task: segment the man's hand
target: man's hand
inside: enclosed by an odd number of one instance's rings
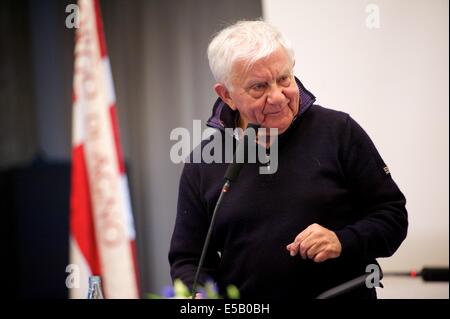
[[[291,256],[295,256],[299,252],[303,259],[309,258],[314,260],[314,262],[322,262],[328,259],[340,257],[342,249],[341,243],[334,232],[315,223],[309,226],[295,237],[295,241],[285,247],[290,251]]]

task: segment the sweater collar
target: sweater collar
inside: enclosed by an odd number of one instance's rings
[[[213,106],[212,115],[207,122],[207,126],[221,130],[223,130],[226,128],[235,128],[236,119],[238,115],[238,111],[233,110],[224,102],[219,98],[218,98]],[[299,114],[296,116],[291,124],[292,127],[294,123],[297,123],[299,118],[312,106],[316,99],[314,95],[306,89],[297,77],[294,77],[300,93],[300,99]]]

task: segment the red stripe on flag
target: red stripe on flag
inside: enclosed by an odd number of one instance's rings
[[[130,243],[133,261],[134,270],[136,281],[136,285],[138,292],[138,297],[140,294],[141,289],[140,286],[140,278],[139,269],[137,261],[137,253],[135,240],[131,240]]]
[[[71,206],[70,226],[71,234],[77,243],[93,274],[97,275],[101,274],[100,260],[97,248],[90,193],[87,170],[85,160],[83,146],[74,147],[72,154],[72,173]]]
[[[101,13],[99,0],[95,0],[94,2],[95,6],[95,14],[96,18],[97,32],[100,49],[100,53],[101,57],[102,58],[106,57],[107,54],[105,36],[103,30],[103,26],[102,17]]]
[[[110,117],[112,125],[113,132],[115,145],[116,153],[119,165],[119,170],[120,174],[125,174],[125,166],[121,147],[120,142],[119,131],[119,127],[117,118],[116,113],[116,109],[114,105],[109,106],[110,113]]]

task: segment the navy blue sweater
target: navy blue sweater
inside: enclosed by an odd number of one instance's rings
[[[277,173],[269,175],[259,175],[259,164],[245,164],[233,188],[225,196],[217,216],[210,247],[201,274],[201,283],[212,278],[222,291],[229,284],[237,285],[242,298],[314,298],[322,292],[364,273],[367,265],[376,262],[375,258],[392,256],[406,236],[408,223],[404,197],[369,137],[359,125],[347,114],[313,105],[314,97],[298,82],[301,93],[300,113],[289,129],[279,137],[279,161]],[[224,182],[223,177],[228,163],[191,163],[185,164],[180,181],[177,216],[169,254],[172,279],[179,278],[188,285],[192,283],[213,210]],[[303,230],[314,222],[336,232],[342,246],[341,256],[321,263],[303,259],[297,255],[292,258],[285,247]],[[233,126],[235,114],[225,104],[217,101],[208,125],[220,128]],[[373,291],[364,288],[347,295],[354,297],[374,297]],[[204,141],[201,148],[209,142]]]

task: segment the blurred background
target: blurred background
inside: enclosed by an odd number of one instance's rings
[[[385,271],[406,271],[427,266],[449,266],[449,187],[448,0],[382,0],[374,2],[355,0],[342,1],[334,0],[244,0],[102,0],[101,6],[108,50],[116,93],[121,140],[128,171],[143,292],[158,292],[170,282],[167,254],[176,214],[178,183],[182,165],[170,162],[169,151],[174,142],[169,139],[170,132],[178,126],[192,130],[192,119],[206,121],[216,98],[212,88],[214,81],[208,66],[206,48],[214,33],[236,20],[263,18],[276,26],[290,38],[296,51],[296,72],[307,88],[315,94],[320,105],[350,113],[370,135],[408,201],[410,224],[408,237],[393,257],[379,260]],[[2,294],[24,298],[67,298],[65,267],[68,263],[68,229],[70,182],[72,87],[73,72],[74,29],[65,28],[66,6],[76,1],[56,0],[5,0],[0,11],[0,208],[3,218],[0,224],[1,273]],[[386,298],[448,298],[448,283],[424,283],[419,279],[386,277],[380,296]],[[373,23],[377,11],[379,20]]]

